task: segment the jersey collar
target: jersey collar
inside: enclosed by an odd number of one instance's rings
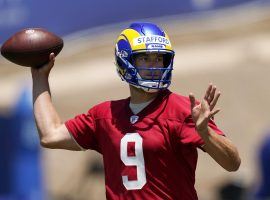
[[[168,96],[172,93],[170,90],[167,89],[165,90],[160,91],[158,95],[153,101],[137,114],[135,115],[139,117],[139,121],[145,117],[150,115],[151,114],[155,111],[156,111],[160,104],[166,100]],[[127,112],[127,116],[128,118],[134,115],[132,111],[129,106],[130,102],[130,97],[128,97],[126,102],[125,109]]]

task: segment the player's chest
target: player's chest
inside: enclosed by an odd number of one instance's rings
[[[142,120],[138,120],[138,122],[133,123],[129,120],[123,121],[114,121],[113,123],[108,120],[103,122],[103,124],[100,124],[99,131],[99,140],[103,147],[107,147],[107,149],[114,149],[116,152],[120,149],[125,147],[127,149],[127,153],[130,152],[135,152],[135,149],[142,148],[144,152],[159,153],[167,149],[170,144],[170,132],[166,125],[166,121],[156,121],[147,118]]]

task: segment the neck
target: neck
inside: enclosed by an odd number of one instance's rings
[[[131,85],[129,86],[130,88],[130,102],[134,104],[137,104],[147,102],[152,100],[156,98],[159,93],[158,91],[154,93],[150,93],[146,92],[143,90],[135,87]]]

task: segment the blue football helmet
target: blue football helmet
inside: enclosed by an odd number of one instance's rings
[[[168,36],[161,28],[154,24],[150,23],[132,23],[128,28],[122,31],[117,40],[115,50],[115,59],[118,73],[122,80],[125,81],[134,86],[148,92],[154,92],[158,90],[168,88],[171,82],[171,79],[173,67],[174,52],[173,50]],[[140,53],[157,53],[163,55],[163,67],[157,67],[153,66],[149,67],[138,67],[134,66],[134,56]],[[150,70],[150,74],[152,74],[152,78],[147,77],[147,79],[144,78],[139,74],[140,70]],[[161,75],[159,78],[153,76],[158,70]]]

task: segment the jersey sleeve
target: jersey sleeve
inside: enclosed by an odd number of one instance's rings
[[[66,120],[65,125],[71,135],[77,143],[82,149],[87,149],[98,150],[98,143],[96,137],[95,118],[94,120],[93,114],[93,110],[89,110],[87,114],[82,114],[78,115],[72,119]]]
[[[191,115],[189,115],[185,120],[183,124],[182,125],[181,131],[179,136],[182,144],[190,144],[197,147],[201,147],[204,143],[203,139],[202,139],[198,133],[195,128],[195,123],[194,123]],[[218,134],[220,135],[224,135],[224,133],[218,128],[213,120],[210,120],[208,126],[212,129]]]

